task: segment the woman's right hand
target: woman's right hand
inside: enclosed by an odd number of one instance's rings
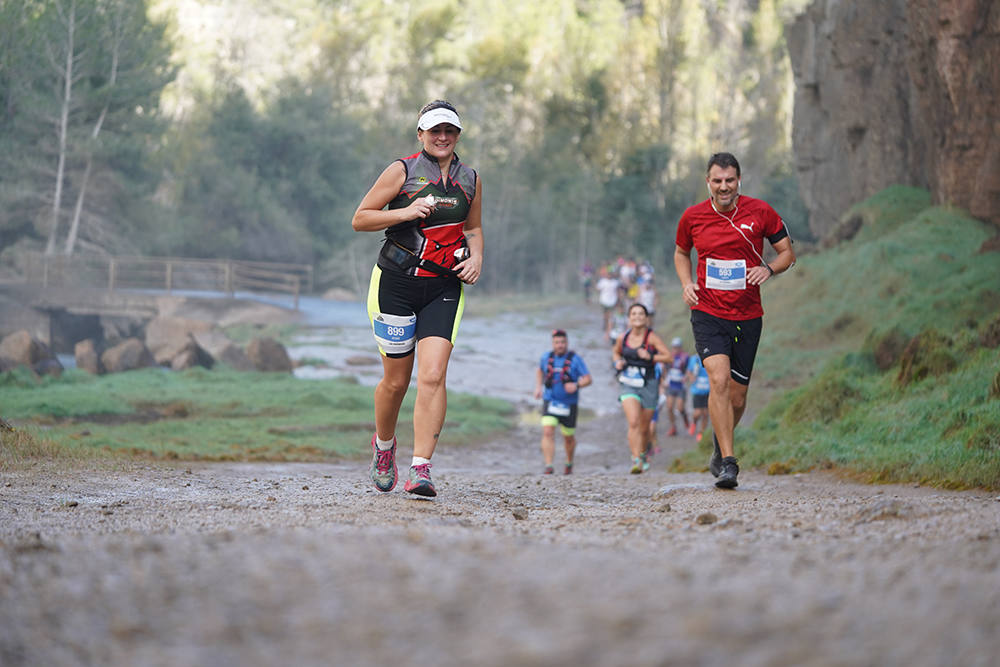
[[[415,199],[409,206],[404,209],[407,213],[406,220],[423,219],[428,217],[436,209],[433,203],[433,194],[428,196]]]
[[[620,371],[624,368],[625,364],[625,360],[622,358],[623,359],[619,359],[615,360],[614,365],[616,369]]]

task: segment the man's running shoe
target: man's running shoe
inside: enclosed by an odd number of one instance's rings
[[[644,472],[650,469],[649,457],[645,453],[641,458],[642,458],[642,469]]]
[[[696,423],[692,421],[688,426],[688,431],[689,435],[695,435],[696,425]]]
[[[701,441],[704,433],[699,431],[696,435],[695,437],[697,442],[701,443],[699,442]]]
[[[573,462],[566,462],[564,468],[564,475],[568,475],[572,474],[573,470]]]
[[[371,446],[373,451],[373,458],[370,467],[370,477],[376,488],[382,492],[389,492],[393,490],[398,480],[397,468],[395,460],[396,441],[394,436],[392,447],[387,450],[380,450],[376,444],[376,435],[372,436]]]
[[[722,459],[722,470],[716,482],[716,487],[730,489],[738,486],[737,478],[739,471],[739,466],[735,457],[726,457]]]
[[[722,470],[722,463],[723,459],[717,438],[713,432],[713,453],[709,463],[709,471],[714,477],[718,478]]]
[[[436,496],[436,490],[431,480],[430,473],[431,463],[410,466],[408,479],[403,487],[405,491],[418,495],[428,497],[432,497]]]
[[[630,470],[630,474],[638,474],[642,473],[643,469],[644,462],[642,457],[634,457],[633,460],[632,466]]]
[[[554,474],[554,467],[551,465],[546,465],[543,470],[543,474],[548,475]]]
[[[677,431],[675,426],[671,426],[667,434],[669,436],[675,436],[677,435]]]

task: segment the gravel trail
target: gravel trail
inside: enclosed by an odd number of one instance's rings
[[[736,491],[716,491],[708,474],[669,474],[667,464],[691,445],[689,437],[661,438],[662,450],[647,473],[629,476],[625,430],[606,363],[607,346],[596,333],[596,314],[576,320],[557,314],[465,323],[449,378],[450,388],[495,394],[530,409],[531,373],[554,325],[571,326],[571,345],[582,351],[596,378],[582,402],[597,417],[581,423],[575,475],[540,476],[539,427],[529,423],[491,442],[440,448],[433,461],[438,498],[424,501],[401,491],[379,495],[366,478],[367,462],[327,464],[126,464],[114,469],[61,468],[47,462],[0,475],[0,666],[442,665],[449,666],[872,665],[997,665],[1000,647],[1000,499],[990,494],[905,486],[866,486],[821,473],[777,477],[744,469]],[[350,371],[349,356],[372,352],[365,322],[336,332],[340,346],[302,347],[294,355],[331,355],[332,375]],[[360,372],[365,385],[375,380],[372,369]],[[498,337],[496,322],[517,333]],[[405,464],[411,452],[401,443],[400,460]]]
[[[715,490],[708,474],[667,474],[669,456],[687,445],[681,438],[663,438],[665,448],[647,474],[628,475],[622,419],[608,415],[582,426],[576,475],[540,476],[536,428],[526,426],[496,441],[435,456],[436,500],[416,499],[400,490],[379,495],[366,480],[366,464],[196,464],[173,467],[135,465],[119,470],[61,470],[45,464],[2,475],[0,494],[0,665],[360,665],[391,664],[488,665],[995,665],[1000,648],[1000,503],[990,494],[901,486],[869,486],[846,482],[824,472],[783,477],[745,470],[736,491]]]

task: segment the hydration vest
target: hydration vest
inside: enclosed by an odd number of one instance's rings
[[[564,360],[560,377],[562,383],[564,384],[568,381],[572,381],[570,370],[575,353],[571,350],[568,351]],[[549,351],[544,386],[551,389],[555,374],[554,363],[555,353]]]
[[[456,153],[452,158],[447,179],[443,178],[437,160],[421,151],[400,160],[406,170],[406,177],[399,193],[388,205],[389,210],[408,207],[416,198],[432,195],[440,202],[427,218],[408,221],[390,227],[385,230],[386,239],[379,257],[379,266],[414,276],[455,275],[454,267],[458,262],[454,252],[465,245],[464,225],[476,191],[477,175],[475,171],[461,162]]]

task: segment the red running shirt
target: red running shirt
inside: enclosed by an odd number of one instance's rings
[[[697,266],[698,304],[692,308],[724,319],[737,321],[757,318],[763,315],[759,287],[745,282],[745,270],[763,264],[763,242],[766,237],[772,244],[787,236],[787,231],[781,218],[768,203],[740,194],[735,211],[720,213],[713,208],[710,199],[688,208],[679,221],[676,236],[676,245],[684,252],[697,251]]]

